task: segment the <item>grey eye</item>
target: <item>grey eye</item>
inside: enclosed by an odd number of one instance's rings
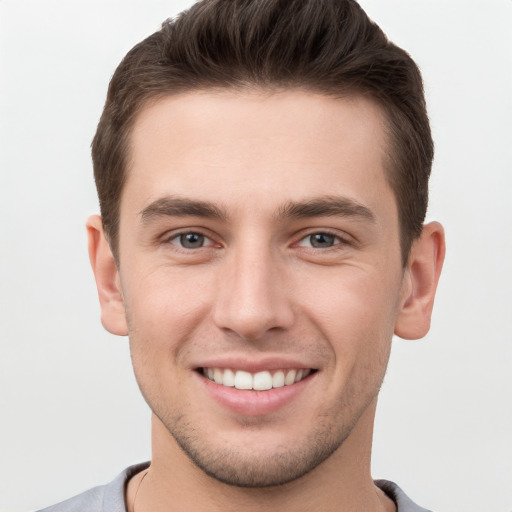
[[[317,248],[327,248],[331,247],[335,244],[336,236],[325,233],[316,233],[309,236],[309,241],[312,247]]]
[[[179,240],[180,244],[183,248],[192,249],[203,247],[205,243],[205,236],[201,234],[197,233],[188,233],[179,235]]]

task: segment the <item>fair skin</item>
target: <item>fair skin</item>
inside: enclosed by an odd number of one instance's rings
[[[237,92],[224,90],[189,93],[158,100],[143,109],[136,121],[131,138],[131,159],[121,201],[118,267],[115,263],[97,215],[88,220],[90,256],[99,291],[103,324],[112,334],[129,335],[134,370],[143,395],[153,411],[153,453],[149,472],[134,476],[127,488],[128,510],[160,512],[167,509],[203,511],[258,510],[394,511],[394,504],[373,483],[370,473],[371,440],[377,396],[386,368],[393,333],[405,338],[419,338],[428,331],[434,295],[444,255],[444,235],[439,223],[427,224],[413,247],[406,268],[401,263],[398,217],[395,198],[386,180],[384,118],[379,106],[364,98],[335,99],[302,91],[264,92]]]

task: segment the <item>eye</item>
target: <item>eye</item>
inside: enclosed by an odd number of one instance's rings
[[[187,249],[196,249],[212,245],[213,243],[209,238],[204,235],[200,233],[192,232],[188,232],[186,233],[182,233],[175,236],[170,239],[169,242],[182,248]]]
[[[340,238],[332,234],[321,232],[311,234],[305,237],[300,241],[298,245],[304,247],[309,247],[321,249],[327,249],[332,247],[342,242]]]

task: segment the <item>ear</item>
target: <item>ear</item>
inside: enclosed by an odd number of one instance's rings
[[[93,215],[88,220],[86,224],[88,236],[88,246],[90,262],[94,273],[98,292],[101,309],[101,321],[105,329],[113,334],[124,336],[128,334],[127,324],[120,282],[119,274],[116,263],[105,235],[103,227],[102,218],[98,215]]]
[[[430,323],[435,294],[445,255],[445,243],[444,230],[437,221],[424,225],[421,236],[413,243],[407,266],[404,273],[403,282],[403,295],[395,326],[395,335],[405,339],[418,339],[426,335],[430,328]]]

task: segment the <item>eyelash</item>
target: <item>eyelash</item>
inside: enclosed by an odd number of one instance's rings
[[[215,243],[212,238],[198,230],[191,230],[189,231],[185,231],[173,234],[171,237],[166,238],[165,242],[170,244],[175,245],[181,250],[187,251],[191,251],[196,249],[200,249],[213,246]],[[203,244],[198,247],[184,247],[182,237],[185,237],[189,235],[195,235],[199,237],[202,237],[204,241],[208,241],[210,242],[206,245]],[[178,240],[180,244],[176,243],[173,243],[174,240]]]
[[[301,237],[297,243],[293,244],[296,247],[303,247],[310,250],[318,250],[322,251],[335,250],[337,246],[341,245],[345,246],[351,244],[348,240],[328,230],[311,232]],[[207,248],[216,245],[212,238],[198,230],[190,230],[177,233],[165,239],[165,242],[174,245],[179,249],[185,251],[194,251],[192,250]],[[199,247],[186,247],[183,245],[184,239],[182,238],[190,235],[195,235],[198,237],[202,238],[203,242]],[[313,247],[312,238],[316,236],[322,236],[332,238],[332,245],[325,247]],[[304,245],[308,240],[310,241],[310,245]],[[178,243],[173,242],[178,240]]]
[[[344,246],[349,245],[348,241],[339,235],[326,230],[311,232],[301,238],[295,245],[299,247],[304,247],[308,249],[327,251],[330,250],[336,250],[336,246],[342,245]],[[325,247],[314,247],[312,240],[314,236],[321,237],[319,236],[327,237],[332,239],[332,245]],[[308,241],[309,239],[310,245],[303,245],[303,243]]]

